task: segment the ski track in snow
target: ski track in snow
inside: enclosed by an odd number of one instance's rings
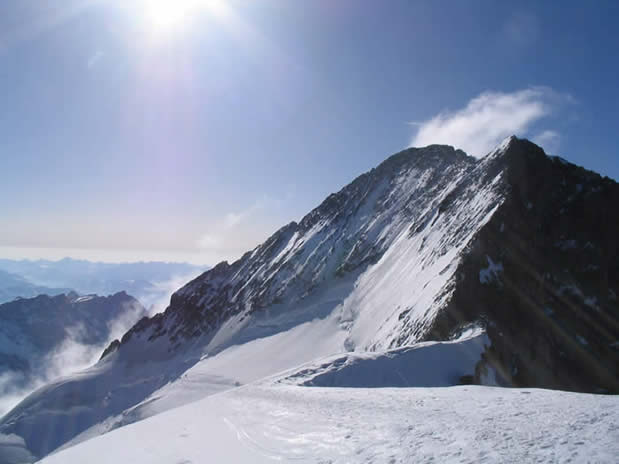
[[[253,384],[206,398],[114,431],[47,457],[41,462],[46,464],[159,463],[185,464],[208,462],[248,463],[299,462],[325,463],[496,462],[615,462],[619,452],[619,400],[615,397],[530,389],[526,390],[470,386],[442,388],[326,388]]]

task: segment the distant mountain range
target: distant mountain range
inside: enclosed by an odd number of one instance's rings
[[[136,297],[147,307],[157,302],[171,290],[172,281],[186,279],[207,269],[207,266],[199,266],[183,263],[149,262],[125,263],[104,263],[66,258],[58,261],[40,260],[14,260],[0,259],[0,303],[11,301],[18,297],[29,298],[40,294],[57,295],[73,290],[80,294],[90,294],[107,295],[124,291]]]
[[[0,304],[14,300],[16,298],[28,298],[43,294],[52,296],[65,293],[72,290],[69,288],[53,288],[41,285],[37,285],[31,282],[19,275],[2,270],[0,270]]]

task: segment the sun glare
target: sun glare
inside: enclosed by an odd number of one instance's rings
[[[144,13],[154,28],[165,30],[179,25],[192,14],[196,12],[200,8],[206,7],[212,9],[217,2],[214,0],[144,0]]]

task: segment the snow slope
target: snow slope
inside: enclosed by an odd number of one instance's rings
[[[474,374],[476,365],[488,342],[484,333],[477,329],[468,332],[457,340],[446,342],[427,342],[385,352],[352,353],[330,356],[335,347],[341,346],[344,334],[337,329],[337,321],[330,317],[297,325],[293,329],[270,336],[258,338],[239,345],[234,345],[215,355],[205,357],[183,373],[181,377],[166,384],[137,405],[95,425],[68,442],[64,447],[71,446],[115,429],[238,386],[260,381],[268,384],[273,381],[286,384],[366,387],[437,386],[458,385],[462,376]],[[118,379],[119,384],[128,383],[123,379]]]
[[[122,428],[98,426],[40,462],[45,463],[196,463],[207,462],[246,463],[297,462],[320,463],[357,462],[361,463],[459,462],[613,462],[619,451],[619,397],[526,389],[511,389],[471,386],[436,387],[456,384],[462,376],[472,372],[488,339],[482,331],[474,328],[451,342],[427,342],[384,352],[354,353],[325,357],[240,387],[238,380],[257,378],[269,369],[255,363],[261,352],[271,357],[301,334],[292,330],[288,338],[269,337],[233,347],[198,363],[179,380],[168,385],[141,406],[142,421],[132,424],[136,410],[122,417],[127,421]],[[208,388],[220,382],[220,390]],[[282,361],[274,370],[288,364]],[[215,373],[228,376],[217,379]]]
[[[307,299],[300,307],[290,311],[286,308],[260,315],[244,326],[244,331],[235,338],[233,343],[217,352],[203,354],[201,346],[186,352],[181,359],[143,361],[122,350],[113,353],[88,370],[52,383],[34,393],[3,419],[1,433],[15,433],[24,438],[33,454],[41,456],[77,436],[77,441],[127,424],[229,388],[257,380],[314,359],[342,351],[346,333],[341,328],[338,314],[331,311],[340,303],[350,284],[344,283]]]
[[[549,391],[466,386],[445,388],[383,388],[379,389],[252,385],[216,395],[120,429],[49,456],[41,462],[45,464],[105,464],[109,463],[180,464],[211,462],[242,463],[301,462],[322,463],[505,462],[615,462],[619,452],[619,402],[616,397]]]
[[[386,351],[361,353],[355,352],[332,356],[303,366],[279,381],[281,382],[306,386],[379,388],[384,387],[430,387],[458,385],[467,376],[473,378],[477,364],[486,348],[490,343],[482,329],[475,329],[456,340],[444,342],[425,342]]]

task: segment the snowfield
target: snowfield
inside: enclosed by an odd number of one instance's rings
[[[50,464],[159,463],[186,464],[208,462],[246,463],[297,462],[325,463],[496,462],[615,462],[619,452],[619,397],[534,389],[513,389],[473,386],[454,386],[462,376],[471,374],[487,340],[486,333],[473,327],[456,340],[447,342],[427,342],[382,352],[348,353],[323,357],[263,378],[265,352],[272,360],[271,371],[285,366],[288,354],[283,347],[290,344],[290,339],[268,338],[233,347],[213,357],[203,359],[178,380],[167,385],[135,408],[90,429],[41,462]],[[241,386],[239,380],[247,381],[252,378],[257,379]]]
[[[119,429],[51,455],[41,462],[47,464],[119,463],[182,464],[211,462],[234,463],[308,462],[316,463],[507,462],[616,462],[619,455],[619,400],[615,397],[530,389],[526,390],[471,386],[439,388],[336,388],[262,384],[252,384],[215,395]]]

